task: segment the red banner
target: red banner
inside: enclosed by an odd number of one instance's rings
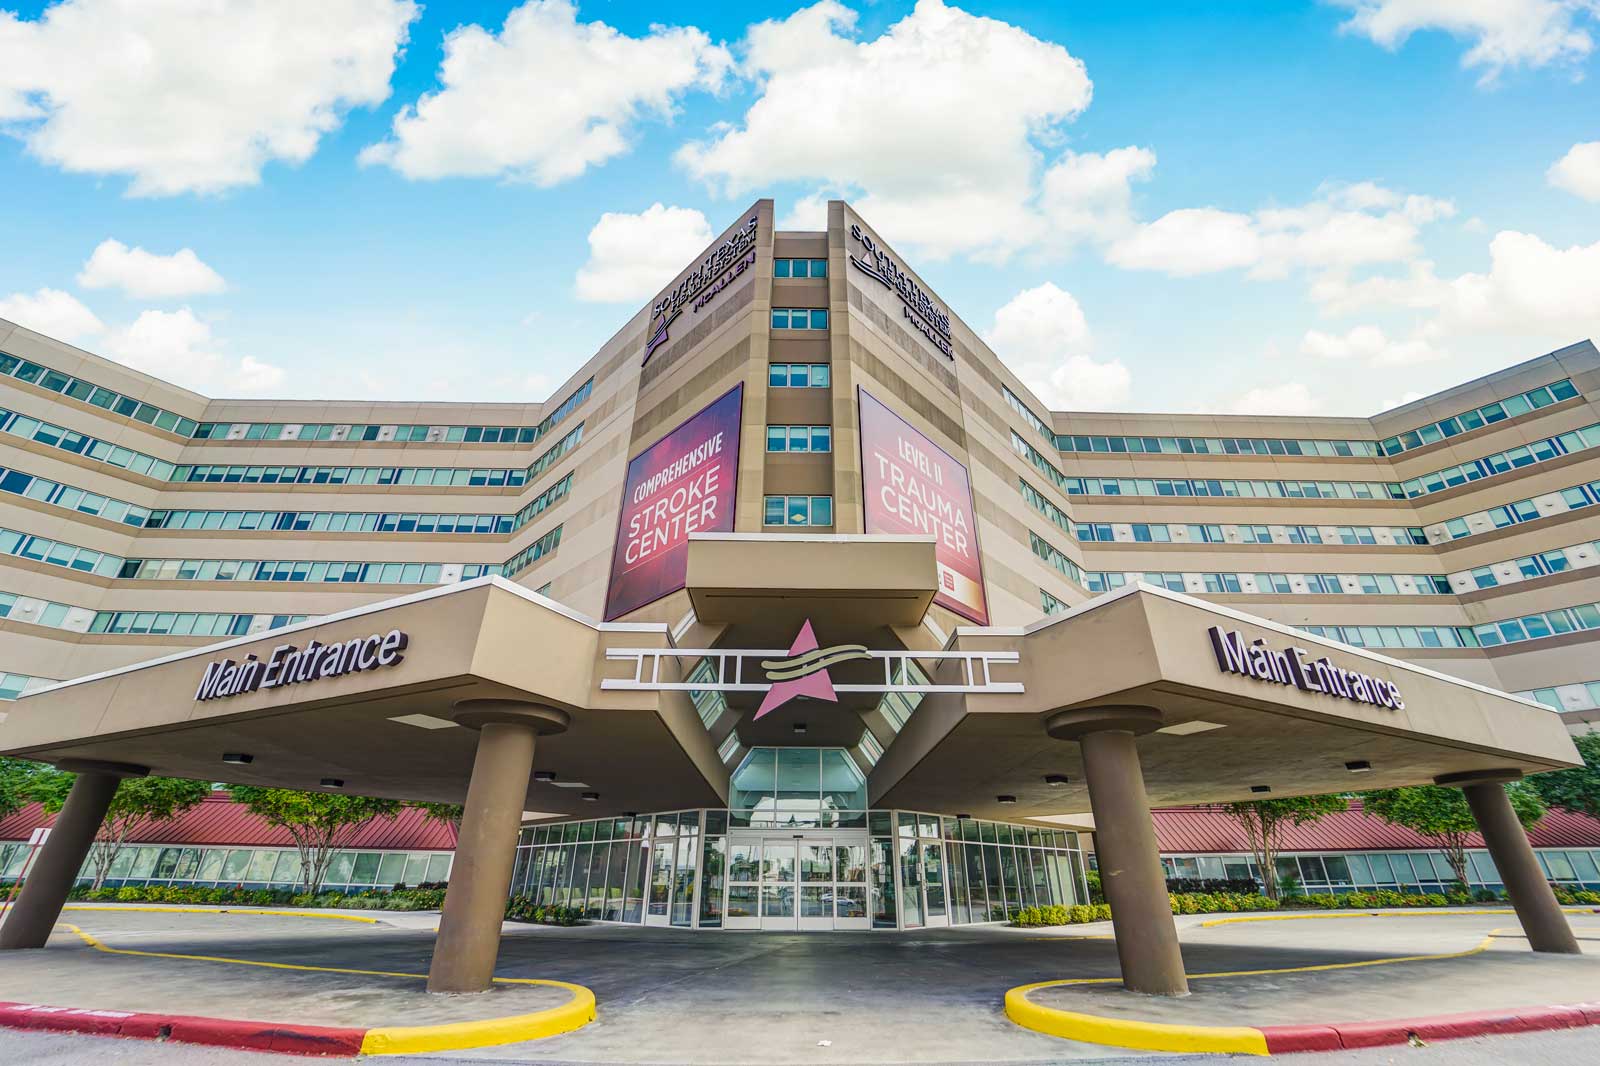
[[[689,534],[697,532],[733,532],[743,392],[741,383],[632,460],[628,465],[605,612],[609,622],[685,586]]]
[[[859,393],[865,531],[870,534],[921,534],[935,537],[939,587],[935,602],[981,625],[989,624],[969,476],[963,465],[862,388]]]

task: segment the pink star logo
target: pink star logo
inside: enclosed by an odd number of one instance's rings
[[[775,681],[765,696],[753,720],[757,720],[793,699],[804,696],[828,702],[837,703],[837,696],[824,663],[815,671],[793,679]],[[780,671],[795,660],[809,658],[807,654],[818,650],[819,646],[808,618],[788,650],[790,661],[764,661],[761,666],[770,671]]]

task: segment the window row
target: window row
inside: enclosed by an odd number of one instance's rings
[[[536,561],[555,551],[560,544],[563,526],[558,525],[547,533],[515,554],[503,564],[502,573],[507,576],[512,576],[531,565]]]
[[[1041,600],[1041,609],[1046,616],[1052,615],[1070,610],[1072,605],[1059,599],[1045,589],[1039,588],[1039,592]]]
[[[1093,592],[1106,592],[1137,581],[1189,594],[1337,595],[1448,595],[1453,592],[1449,580],[1442,575],[1368,574],[1234,573],[1141,572],[1088,572],[1085,585]]]
[[[1533,640],[1575,632],[1600,629],[1600,604],[1587,604],[1569,608],[1560,608],[1501,621],[1472,626],[1471,630],[1480,646],[1490,647]]]
[[[45,389],[184,437],[195,435],[198,423],[168,410],[135,399],[117,392],[0,351],[0,373]]]
[[[1355,852],[1276,855],[1275,866],[1279,882],[1294,877],[1304,891],[1315,894],[1388,889],[1413,894],[1444,893],[1457,878],[1441,851],[1412,852]],[[1260,869],[1250,857],[1236,854],[1165,855],[1161,860],[1168,878],[1260,879]],[[1538,848],[1534,851],[1547,880],[1575,887],[1600,888],[1600,849],[1562,849]],[[1486,850],[1467,850],[1469,887],[1501,889],[1504,883]]]
[[[1032,429],[1054,442],[1055,436],[1054,432],[1048,424],[1036,415],[1026,403],[1006,386],[1002,385],[1001,390],[1006,402]]]
[[[1385,439],[1378,445],[1383,454],[1390,456],[1438,442],[1577,396],[1579,392],[1570,380],[1563,380],[1493,403]]]
[[[1449,579],[1455,591],[1464,592],[1513,584],[1539,577],[1600,565],[1600,541],[1583,543],[1451,574]]]
[[[501,564],[386,562],[350,562],[254,560],[132,559],[124,562],[119,577],[134,580],[191,581],[227,581],[405,584],[449,584],[502,573]]]
[[[814,330],[826,330],[828,326],[828,311],[824,309],[786,309],[774,308],[771,312],[771,326],[775,329]]]
[[[107,884],[111,887],[140,884],[165,884],[215,887],[280,888],[297,886],[301,873],[299,855],[295,848],[168,847],[129,844],[119,851],[108,872]],[[328,891],[350,891],[374,887],[382,889],[448,881],[453,859],[451,852],[340,851],[331,856],[323,884]],[[0,847],[0,879],[18,876],[27,857],[26,842]],[[78,875],[78,881],[93,880],[93,858],[86,860]]]
[[[198,439],[221,441],[378,442],[399,442],[521,444],[536,442],[592,393],[593,382],[591,378],[539,424],[532,426],[507,426],[387,424],[200,423],[193,436]]]
[[[792,388],[806,387],[826,388],[831,386],[831,363],[770,363],[769,368],[769,387]]]
[[[96,461],[161,481],[172,480],[177,467],[170,462],[87,435],[0,408],[0,432],[8,433]]]
[[[828,261],[824,259],[776,258],[774,262],[774,278],[826,278]]]
[[[1058,450],[1071,453],[1123,453],[1148,454],[1366,457],[1379,455],[1377,447],[1372,441],[1352,440],[1260,438],[1216,438],[1056,434],[1055,440]]]
[[[1391,649],[1456,648],[1478,647],[1477,640],[1469,627],[1438,626],[1366,626],[1350,625],[1336,626],[1301,625],[1296,627],[1300,630],[1358,647]]]
[[[1517,692],[1515,694],[1544,704],[1558,711],[1580,711],[1600,708],[1600,680],[1558,685]]]
[[[1437,492],[1534,464],[1549,461],[1563,455],[1600,447],[1600,423],[1434,472],[1402,482],[1401,487],[1409,499]]]
[[[56,680],[9,672],[0,671],[0,701],[15,700],[21,696],[56,683]]]
[[[767,452],[832,452],[831,425],[768,425],[767,430]]]
[[[1069,579],[1081,587],[1089,587],[1085,571],[1075,562],[1050,543],[1030,530],[1030,546],[1035,555]]]
[[[307,615],[240,614],[205,612],[98,611],[0,591],[0,618],[82,633],[140,633],[205,636],[245,636],[297,623],[307,619]]]
[[[1246,524],[1108,523],[1076,523],[1072,532],[1080,541],[1093,542],[1322,545],[1327,544],[1377,546],[1425,545],[1427,540],[1421,527],[1314,526]]]
[[[1454,518],[1426,528],[1430,542],[1441,543],[1588,507],[1600,502],[1600,480]]]
[[[769,526],[833,526],[833,496],[769,495],[764,498],[764,511],[763,524]]]
[[[0,468],[0,491],[138,528],[147,526],[151,512],[146,508],[124,501],[111,498],[14,469]]]
[[[7,529],[0,529],[0,554],[18,557],[112,578],[120,575],[127,561],[121,557],[87,548]]]

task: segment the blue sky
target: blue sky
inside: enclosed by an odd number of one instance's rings
[[[969,323],[1055,407],[1363,415],[1600,332],[1600,102],[1593,82],[1600,15],[1589,0],[1410,0],[1229,4],[898,2],[765,5],[325,0],[195,4],[192,0],[72,0],[0,13],[1,314],[212,395],[541,400],[612,334],[668,275],[755,196],[775,197],[780,221],[806,226],[827,197],[849,197]]]

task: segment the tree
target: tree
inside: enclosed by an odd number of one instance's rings
[[[53,801],[55,810],[59,808],[71,786],[73,775],[58,770],[50,765],[29,760],[12,758],[0,758],[0,817],[9,816],[32,802],[42,802],[48,807]]]
[[[1554,807],[1600,819],[1600,732],[1591,732],[1574,738],[1574,742],[1586,765],[1581,767],[1541,774],[1529,778],[1527,783],[1549,807]]]
[[[159,777],[124,778],[119,785],[90,849],[90,859],[94,870],[93,889],[102,886],[115,859],[122,849],[131,830],[142,821],[168,821],[198,805],[212,791],[209,782]],[[44,800],[45,809],[51,813],[58,811],[64,802],[65,790],[61,794]]]
[[[427,820],[452,827],[458,835],[464,811],[463,805],[437,802],[413,802],[406,805],[424,811]]]
[[[1468,837],[1479,831],[1462,789],[1432,785],[1423,785],[1365,792],[1360,794],[1366,811],[1393,825],[1409,829],[1434,841],[1452,869],[1457,882],[1464,886],[1469,883],[1466,854]],[[1537,823],[1544,813],[1546,805],[1533,790],[1524,783],[1519,782],[1506,787],[1516,816],[1525,830]]]
[[[1297,826],[1315,822],[1329,814],[1345,810],[1348,802],[1341,795],[1325,795],[1281,798],[1240,802],[1223,805],[1222,810],[1243,828],[1261,877],[1263,890],[1269,898],[1278,899],[1279,889],[1275,864],[1283,830],[1292,825]]]
[[[349,844],[359,830],[375,818],[394,819],[402,807],[401,801],[233,784],[229,789],[233,799],[270,825],[282,828],[289,834],[298,850],[301,868],[300,888],[306,895],[319,892],[334,852]]]

